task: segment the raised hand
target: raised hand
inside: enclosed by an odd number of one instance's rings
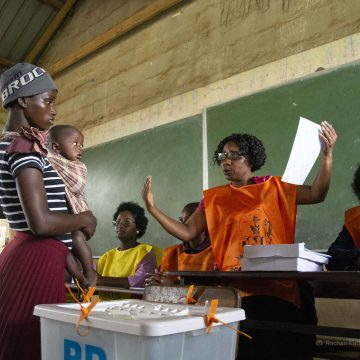
[[[153,194],[151,190],[152,181],[152,177],[151,176],[147,176],[146,181],[143,188],[142,193],[142,199],[143,199],[146,206],[147,210],[149,210],[155,207],[155,204]]]
[[[337,135],[332,125],[326,121],[325,121],[321,123],[321,130],[320,134],[319,134],[323,142],[323,152],[324,156],[328,156],[332,154],[335,143],[337,139]]]

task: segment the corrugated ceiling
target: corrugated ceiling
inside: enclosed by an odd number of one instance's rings
[[[76,0],[0,0],[0,74],[13,65],[19,62],[27,62],[36,63],[49,42],[65,19],[67,14],[73,10]],[[6,112],[2,109],[0,104],[0,127],[2,127],[6,118]]]
[[[15,63],[25,61],[27,57],[35,45],[48,28],[58,13],[66,2],[65,0],[0,0],[0,74],[8,67]],[[36,62],[42,51],[46,48],[46,43],[42,50],[38,53],[33,61]]]
[[[48,5],[42,4],[36,0],[0,0],[0,57],[13,62],[18,62],[24,59],[43,32],[56,14],[56,11]]]

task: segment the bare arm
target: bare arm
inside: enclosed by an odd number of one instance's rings
[[[31,168],[22,169],[16,178],[15,177],[17,189],[26,220],[32,232],[37,235],[44,236],[56,236],[77,230],[82,230],[87,237],[91,237],[95,231],[96,227],[96,219],[90,211],[85,212],[75,215],[62,213],[54,211],[50,211],[48,206],[42,173],[37,169]]]
[[[160,224],[168,233],[185,242],[187,242],[193,239],[206,229],[206,218],[204,213],[196,209],[192,216],[187,220],[186,224],[182,224],[176,220],[169,217],[156,207],[151,189],[151,183],[152,181],[151,176],[147,176],[145,184],[142,193],[142,197],[145,203],[146,207],[149,212]]]
[[[337,135],[331,124],[330,124],[325,121],[321,123],[321,131],[320,136],[323,142],[323,154],[320,168],[318,173],[312,185],[301,185],[297,186],[296,203],[299,204],[313,204],[318,203],[324,201],[328,191],[330,184],[332,168],[333,154],[333,150],[337,137]]]

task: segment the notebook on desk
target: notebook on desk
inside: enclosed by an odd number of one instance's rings
[[[242,263],[242,271],[323,271],[323,264],[318,263],[308,260],[300,258],[294,257],[290,258],[282,257],[270,257],[266,258],[243,258]]]

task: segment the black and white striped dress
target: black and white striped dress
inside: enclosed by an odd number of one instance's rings
[[[0,199],[2,211],[6,217],[11,228],[17,231],[30,231],[29,227],[26,221],[25,217],[16,188],[15,178],[22,169],[30,167],[35,168],[43,173],[44,182],[49,208],[52,211],[58,211],[64,213],[69,213],[66,199],[64,183],[52,166],[48,161],[46,157],[35,153],[19,154],[17,153],[9,155],[6,150],[11,141],[5,139],[0,142]],[[63,242],[71,249],[72,243],[71,234],[68,233],[61,236],[55,237],[59,240]]]

